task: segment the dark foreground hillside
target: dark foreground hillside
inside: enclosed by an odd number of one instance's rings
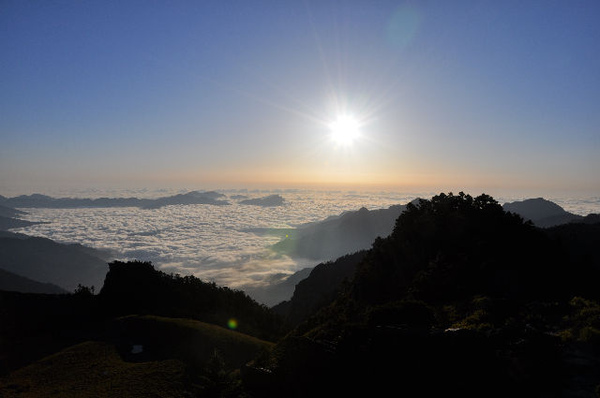
[[[225,391],[236,397],[241,390],[241,382],[235,372],[245,363],[264,354],[282,334],[281,321],[267,308],[257,303],[241,292],[207,283],[191,276],[183,277],[158,271],[148,262],[112,262],[101,293],[93,295],[90,289],[82,286],[73,294],[30,294],[0,291],[0,396],[21,397],[56,396],[90,397],[105,396],[216,396]]]
[[[600,263],[597,248],[600,241],[599,223],[573,224],[543,230],[504,210],[491,196],[476,196],[444,194],[409,205],[397,219],[391,236],[377,239],[370,249],[316,267],[308,278],[297,286],[293,299],[276,308],[295,329],[287,331],[281,318],[242,293],[193,278],[166,274],[143,262],[111,263],[102,291],[96,296],[83,286],[73,295],[47,295],[0,292],[0,346],[1,362],[0,395],[12,397],[65,396],[333,397],[355,396],[568,397],[597,397],[600,390]]]
[[[597,239],[598,235],[567,239],[557,231],[550,234],[524,222],[520,216],[505,212],[497,202],[485,194],[476,198],[462,194],[441,195],[408,207],[399,218],[390,237],[377,240],[358,267],[353,279],[330,304],[311,317],[278,343],[270,356],[256,361],[246,374],[246,384],[264,396],[355,396],[360,393],[369,396],[393,392],[399,396],[525,397],[595,397],[600,381],[600,292],[597,288],[600,274],[598,265],[593,257],[572,252],[585,249],[585,239]],[[572,240],[584,242],[578,246]]]
[[[255,302],[242,292],[202,281],[196,277],[175,275],[155,270],[151,264],[146,262],[131,262],[125,263],[117,261],[109,264],[109,270],[102,289],[98,297],[98,302],[105,315],[111,317],[132,314],[146,314],[195,319],[227,327],[230,320],[235,319],[237,331],[269,340],[274,340],[281,336],[282,330],[279,319],[266,307]]]

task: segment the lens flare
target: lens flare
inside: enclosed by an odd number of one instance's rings
[[[238,325],[238,321],[236,319],[232,318],[228,320],[227,325],[229,329],[233,330],[237,329]]]

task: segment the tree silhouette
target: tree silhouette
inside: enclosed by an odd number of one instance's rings
[[[169,274],[154,269],[152,263],[139,261],[125,262],[115,261],[109,265],[109,271],[99,296],[102,307],[110,316],[133,314],[147,314],[196,319],[227,327],[228,320],[235,317],[239,322],[238,331],[267,339],[274,339],[282,333],[282,326],[278,316],[263,305],[258,304],[243,292],[218,286],[214,283],[205,282],[191,275],[185,276]]]
[[[409,204],[406,210],[397,220],[394,231],[389,238],[377,240],[364,263],[359,268],[352,293],[354,298],[371,304],[410,297],[431,302],[437,302],[467,298],[477,294],[488,294],[505,297],[538,297],[559,294],[564,291],[564,286],[557,290],[557,283],[561,282],[558,269],[561,257],[547,236],[517,215],[505,212],[493,198],[485,194],[474,198],[461,192],[457,196],[451,193],[434,196],[431,200],[422,200],[417,204]]]
[[[354,395],[360,388],[372,395],[400,389],[399,394],[422,396],[456,395],[468,397],[484,396],[560,396],[562,370],[559,338],[549,334],[563,318],[565,303],[578,286],[568,276],[572,272],[560,246],[544,232],[516,215],[507,212],[489,195],[472,196],[461,193],[441,194],[409,205],[397,219],[393,233],[389,237],[377,239],[358,267],[352,280],[332,302],[308,319],[280,342],[264,366],[271,366],[276,391],[272,396]],[[571,316],[584,326],[572,331],[594,341],[595,328],[587,326],[588,319],[574,312]],[[593,312],[588,305],[585,314]]]

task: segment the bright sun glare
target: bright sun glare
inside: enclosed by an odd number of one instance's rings
[[[350,115],[339,115],[336,120],[329,124],[332,139],[335,143],[339,145],[346,146],[351,145],[359,136],[359,129],[360,125],[357,119]]]

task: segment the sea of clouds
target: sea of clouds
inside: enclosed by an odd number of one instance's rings
[[[23,219],[46,222],[17,230],[29,235],[46,237],[62,243],[78,243],[96,248],[109,249],[115,252],[118,259],[134,259],[151,261],[159,268],[183,274],[192,274],[204,279],[232,287],[255,286],[272,281],[276,275],[288,275],[300,269],[316,265],[315,261],[295,259],[273,252],[268,248],[285,237],[285,230],[309,222],[320,221],[332,215],[338,215],[345,211],[356,210],[363,206],[372,209],[387,207],[393,204],[408,202],[419,194],[405,195],[390,193],[319,192],[301,191],[277,191],[286,199],[283,206],[266,207],[240,204],[241,199],[266,196],[275,192],[253,192],[238,191],[227,193],[231,205],[222,206],[204,205],[179,205],[167,206],[157,209],[123,208],[23,209],[28,213]]]
[[[116,259],[135,259],[153,262],[156,266],[169,272],[189,274],[234,288],[257,287],[277,281],[303,268],[315,266],[319,261],[293,258],[276,253],[268,248],[283,238],[287,229],[364,207],[371,209],[386,208],[395,204],[404,204],[418,197],[430,198],[433,193],[360,192],[292,190],[260,191],[230,190],[222,192],[232,204],[224,206],[204,205],[175,205],[154,209],[127,208],[26,209],[26,220],[46,222],[15,230],[29,235],[46,237],[62,243],[78,243],[92,247],[113,250]],[[582,214],[600,210],[600,198],[577,199],[551,199],[569,211]],[[286,200],[283,206],[267,207],[240,204],[242,199],[263,197],[272,194],[279,194]],[[165,196],[166,191],[135,192],[140,197]],[[93,196],[78,192],[70,196],[89,197],[107,195],[107,192],[96,192]],[[131,196],[132,192],[113,192],[114,196]],[[500,203],[521,198],[497,198]]]

